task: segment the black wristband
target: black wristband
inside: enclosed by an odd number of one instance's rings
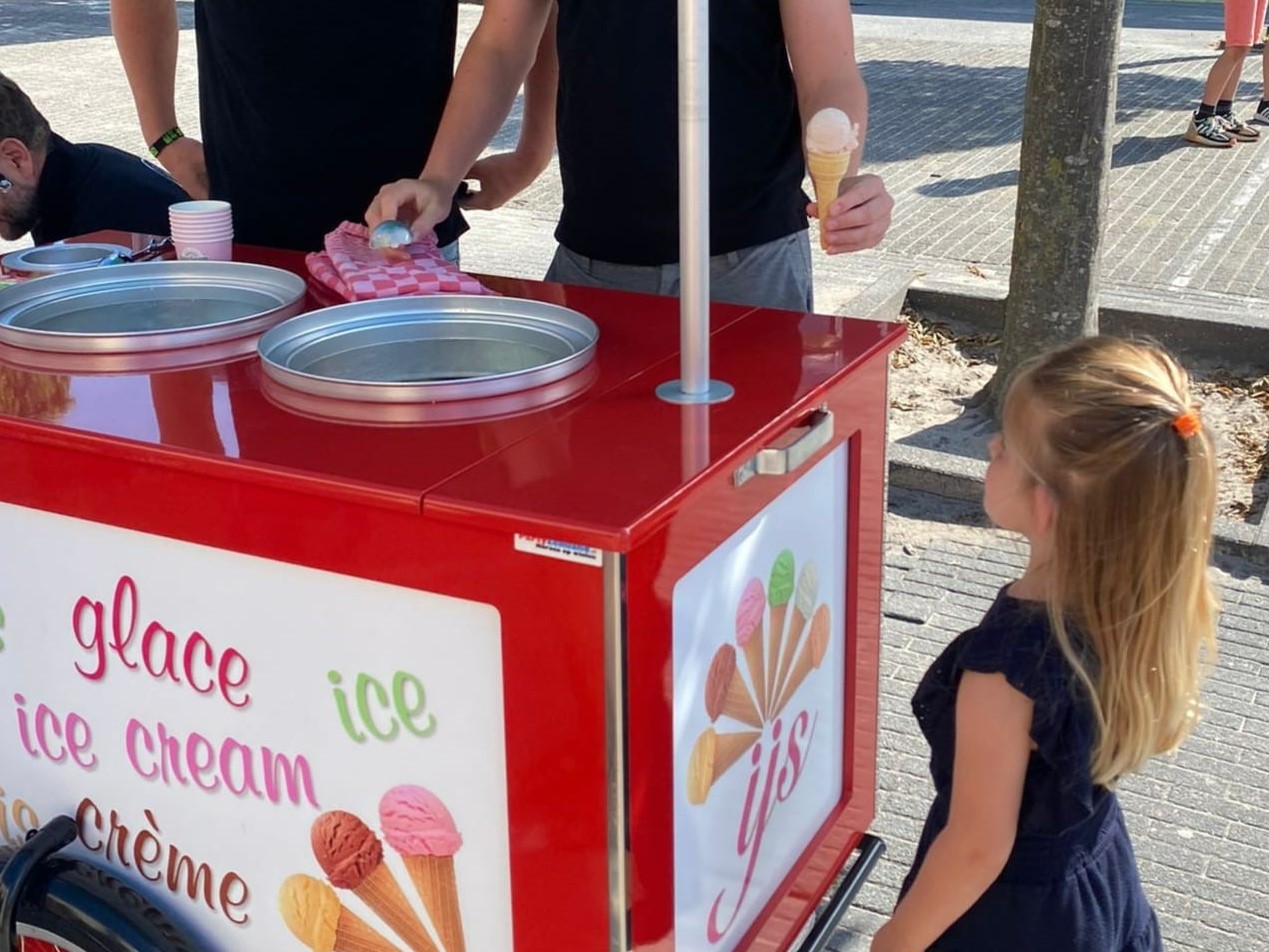
[[[184,133],[177,125],[166,132],[157,140],[149,146],[149,150],[152,156],[157,159],[160,154],[167,146],[184,137]]]

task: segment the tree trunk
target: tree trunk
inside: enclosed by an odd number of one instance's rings
[[[1017,364],[1056,345],[1098,332],[1098,274],[1112,154],[1118,44],[1125,0],[1036,0],[1034,31],[1025,100],[1020,169],[1009,292],[1006,303],[1004,337],[998,370],[981,397],[994,405]]]

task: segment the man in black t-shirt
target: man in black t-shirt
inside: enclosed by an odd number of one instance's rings
[[[811,262],[807,215],[816,213],[801,190],[806,171],[801,142],[806,121],[823,107],[840,107],[865,130],[868,96],[856,62],[849,0],[716,0],[711,19],[711,287],[716,300],[803,310],[811,307]],[[558,138],[564,205],[556,236],[560,245],[547,277],[567,282],[665,294],[678,292],[677,0],[558,0]],[[532,53],[522,34],[532,34],[556,0],[485,0],[485,15],[469,44],[423,176],[386,185],[367,210],[368,223],[417,211],[416,232],[443,218],[448,194],[498,127]],[[827,226],[829,254],[875,247],[889,226],[892,201],[879,177],[857,174],[858,148]]]
[[[343,220],[358,221],[374,192],[385,180],[420,174],[444,108],[453,73],[458,0],[381,0],[360,6],[337,0],[195,0],[201,124],[205,145],[180,133],[173,99],[178,26],[174,0],[111,0],[112,27],[133,93],[143,134],[158,159],[195,197],[224,199],[232,203],[236,241],[299,250],[319,250],[325,236]],[[486,207],[525,186],[546,166],[555,142],[552,109],[541,109],[533,92],[543,84],[554,89],[554,53],[542,59],[549,76],[536,69],[526,88],[526,119],[517,152],[462,172],[482,182],[482,197],[469,207]],[[438,242],[456,256],[456,239],[467,228],[458,209],[456,181],[435,221]],[[525,40],[535,48],[540,32]]]
[[[18,85],[0,73],[0,237],[13,242],[29,232],[39,245],[102,230],[113,229],[163,235],[168,233],[168,206],[188,198],[182,189],[164,173],[137,157],[105,145],[71,143],[51,132],[48,122]]]

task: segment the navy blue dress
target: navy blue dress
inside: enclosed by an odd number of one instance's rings
[[[962,672],[1002,673],[1011,685],[1035,702],[1031,734],[1036,747],[1029,760],[1022,797],[1017,841],[1002,873],[977,902],[929,948],[931,952],[1163,952],[1156,918],[1142,890],[1128,833],[1115,793],[1092,783],[1090,763],[1096,725],[1084,692],[1054,638],[1044,605],[1015,599],[1003,589],[979,625],[957,637],[927,671],[912,700],[913,711],[931,748],[931,771],[936,792],[911,869],[899,895],[906,894],[935,838],[947,823],[952,787],[956,699]]]

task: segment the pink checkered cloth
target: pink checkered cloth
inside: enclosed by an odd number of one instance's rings
[[[379,251],[369,247],[368,230],[364,225],[345,222],[325,237],[325,251],[307,254],[306,263],[311,275],[348,301],[368,300],[401,296],[449,293],[474,294],[494,294],[478,281],[463,273],[441,256],[434,239],[409,245],[407,249],[411,260],[398,262],[386,260]]]

